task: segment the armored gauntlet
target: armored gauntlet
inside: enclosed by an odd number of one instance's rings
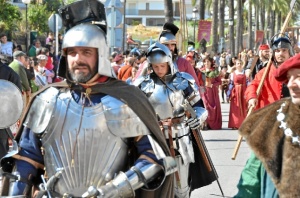
[[[97,189],[93,186],[89,187],[88,191],[81,196],[84,197],[94,197],[96,196],[100,198],[108,198],[119,197],[123,198],[130,197],[135,197],[135,190],[136,190],[144,186],[148,189],[151,189],[159,187],[163,180],[165,176],[164,170],[163,170],[162,166],[155,164],[148,164],[140,168],[133,166],[130,170],[125,173],[121,172],[111,181],[106,184],[106,185],[101,187]],[[153,185],[150,183],[160,177],[162,181],[158,181],[154,183],[159,183],[159,185]]]

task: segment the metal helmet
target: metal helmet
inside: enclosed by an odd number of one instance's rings
[[[175,34],[176,35],[179,29],[177,26],[170,22],[166,22],[163,26],[163,29],[159,37],[159,42],[163,44],[177,44],[176,38]]]
[[[177,44],[176,37],[170,30],[163,30],[160,35],[159,40],[160,43],[165,44]]]
[[[146,55],[148,63],[151,68],[152,64],[163,63],[167,62],[170,67],[171,73],[172,75],[179,71],[178,70],[177,66],[173,64],[172,58],[172,54],[170,50],[164,45],[160,43],[156,42],[148,48]]]
[[[289,51],[290,56],[294,56],[294,52],[293,48],[291,44],[290,38],[285,34],[282,34],[281,33],[274,35],[271,39],[271,48],[273,52],[273,56],[274,55],[274,51],[277,49],[283,48],[287,48]]]
[[[73,27],[65,34],[62,45],[62,56],[60,60],[58,71],[58,76],[66,78],[68,75],[68,67],[66,59],[66,54],[67,48],[74,47],[87,47],[94,48],[98,49],[98,74],[106,76],[116,78],[115,74],[112,69],[109,59],[108,60],[109,54],[109,49],[107,44],[106,35],[103,30],[99,27],[91,24],[83,23]]]

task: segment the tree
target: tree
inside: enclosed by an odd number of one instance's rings
[[[243,7],[242,0],[237,0],[237,14],[236,31],[236,44],[235,53],[236,55],[242,50],[243,46],[242,39],[243,41],[243,15],[242,10],[243,12]]]
[[[219,13],[219,34],[220,38],[224,38],[225,34],[224,35],[224,30],[225,28],[224,29],[225,24],[224,26],[225,18],[225,0],[220,0]]]
[[[229,19],[233,21],[232,22],[233,24],[229,26],[229,37],[230,47],[230,51],[232,58],[235,54],[235,48],[234,31],[234,0],[228,0],[229,14]]]
[[[28,10],[28,16],[29,26],[31,30],[36,30],[40,33],[44,33],[49,31],[48,22],[48,18],[50,17],[51,13],[51,12],[47,10],[47,6],[42,4],[30,4]]]
[[[212,30],[212,37],[213,35],[212,42],[212,51],[215,53],[219,52],[218,51],[218,1],[220,0],[213,0],[213,13]]]
[[[249,35],[248,37],[249,49],[253,49],[254,45],[253,44],[254,39],[253,35],[252,26],[253,23],[252,18],[252,9],[253,11],[252,7],[253,3],[251,0],[248,3],[248,29],[247,27],[248,31],[248,35]]]
[[[172,0],[164,0],[164,4],[165,8],[164,10],[165,16],[165,22],[172,22],[172,24],[174,20],[173,17],[173,7]]]
[[[204,20],[205,18],[205,0],[199,0],[199,12],[200,20]]]
[[[13,5],[8,2],[8,0],[0,0],[0,5],[1,9],[0,16],[0,21],[1,25],[0,30],[1,32],[6,31],[12,31],[18,28],[16,24],[17,21],[21,21],[21,14],[18,7]],[[9,33],[10,35],[10,32]]]
[[[44,0],[44,4],[46,4],[47,10],[53,13],[53,12],[57,13],[59,8],[64,4],[63,0]]]

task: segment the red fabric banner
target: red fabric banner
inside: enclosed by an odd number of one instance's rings
[[[256,34],[255,41],[256,43],[260,43],[260,45],[263,41],[264,37],[264,31],[260,30],[256,30]]]
[[[197,42],[201,41],[204,38],[208,43],[210,40],[211,31],[212,21],[204,20],[199,20],[198,29],[198,38]]]

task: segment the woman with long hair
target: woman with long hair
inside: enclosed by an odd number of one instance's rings
[[[229,89],[227,93],[227,98],[229,98],[230,102],[230,107],[229,118],[228,127],[234,129],[238,129],[245,118],[247,113],[246,112],[247,107],[246,106],[246,101],[244,98],[244,94],[247,86],[246,82],[247,84],[246,76],[243,71],[243,61],[238,59],[237,61],[236,59],[236,70],[230,74],[230,80]]]
[[[208,129],[212,129],[217,130],[222,128],[222,118],[220,101],[219,96],[219,87],[221,84],[221,79],[219,73],[219,72],[214,66],[214,62],[212,58],[211,57],[207,57],[203,59],[203,65],[205,65],[201,68],[201,72],[205,75],[205,91],[203,95],[204,97],[202,98],[206,109],[208,112],[208,117],[206,121],[206,125]],[[205,126],[204,124],[204,129],[206,129]]]

